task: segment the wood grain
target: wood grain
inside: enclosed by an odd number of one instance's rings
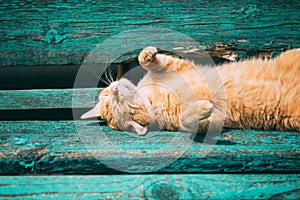
[[[0,199],[21,199],[30,198],[47,199],[51,198],[60,199],[144,199],[152,200],[187,199],[261,199],[297,199],[300,195],[300,176],[296,174],[285,175],[281,174],[241,175],[227,174],[229,175],[206,175],[202,174],[192,175],[137,175],[83,176],[0,176]]]
[[[123,0],[114,2],[108,1],[88,1],[84,3],[78,0],[70,2],[51,2],[47,1],[39,2],[31,0],[17,0],[9,1],[3,0],[0,5],[0,17],[1,21],[0,34],[0,66],[39,65],[48,65],[81,64],[88,54],[99,44],[111,37],[126,31],[138,28],[146,28],[153,27],[170,29],[191,37],[206,49],[226,45],[236,53],[238,58],[244,58],[256,52],[269,52],[276,55],[283,50],[300,47],[300,17],[299,13],[300,2],[295,0],[283,1],[275,1],[269,0],[262,2],[249,0],[240,2],[234,1],[197,1],[191,0],[183,1],[171,1],[149,0],[133,2]],[[125,45],[117,40],[105,48],[111,48]],[[136,42],[143,41],[143,36],[138,37],[138,33],[132,36]],[[168,45],[168,35],[164,41],[157,41],[153,38],[153,43],[158,42]]]
[[[300,146],[297,132],[277,132],[242,130],[225,130],[221,135],[210,138],[214,143],[203,145],[203,139],[197,137],[195,142],[190,141],[188,133],[168,132],[151,132],[145,137],[140,137],[130,133],[112,130],[102,123],[100,127],[96,121],[4,121],[0,123],[0,174],[105,174],[131,172],[188,173],[280,173],[300,173]]]
[[[101,121],[37,121],[0,121],[0,176],[0,192],[0,199],[48,198],[91,199],[219,199],[237,198],[238,199],[284,198],[296,199],[300,198],[300,150],[299,133],[293,132],[241,130],[224,130],[221,135],[209,137],[210,144],[202,145],[209,138],[202,136],[192,137],[186,133],[164,132],[151,132],[145,137],[138,137],[131,133],[111,130]],[[125,49],[128,41],[141,48],[153,44],[159,44],[167,49],[173,45],[172,39],[183,36],[191,38],[199,45],[195,48],[179,40],[177,47],[182,50],[197,48],[205,49],[210,55],[231,60],[237,60],[254,56],[272,57],[287,49],[300,48],[300,2],[295,0],[281,1],[205,1],[174,1],[146,0],[138,2],[121,0],[113,2],[109,1],[66,1],[58,2],[25,0],[2,0],[0,6],[0,67],[14,67],[12,71],[16,71],[22,66],[42,66],[64,65],[72,71],[87,60],[89,54],[96,48],[99,54],[106,53],[116,54],[118,58],[112,61],[116,63],[138,56],[139,48],[118,57],[118,47]],[[65,109],[90,108],[95,105],[100,88],[83,89],[15,90],[0,91],[0,110],[10,111],[14,110]],[[153,37],[153,32],[145,35],[144,30],[158,30],[163,37]],[[130,32],[125,38],[119,37],[125,30]],[[146,172],[150,174],[127,175],[135,172]],[[97,45],[104,44],[103,48],[98,50]],[[167,30],[172,30],[172,38]]]

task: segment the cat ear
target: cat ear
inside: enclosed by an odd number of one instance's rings
[[[127,123],[132,127],[133,131],[134,131],[139,135],[144,135],[147,133],[147,129],[146,125],[145,127],[133,121]]]
[[[86,119],[91,118],[100,117],[100,106],[101,106],[99,102],[95,107],[81,116],[81,119]]]

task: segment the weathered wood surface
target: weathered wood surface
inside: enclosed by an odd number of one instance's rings
[[[0,176],[0,199],[23,199],[28,198],[47,199],[51,198],[58,199],[145,199],[151,200],[198,199],[295,199],[299,199],[300,195],[300,175],[296,174],[282,175],[283,174],[241,175],[205,175],[137,175],[83,176]]]
[[[278,1],[269,0],[265,1],[226,1],[222,0],[214,1],[196,1],[192,0],[182,1],[155,1],[149,0],[134,2],[124,0],[116,1],[87,1],[83,3],[77,0],[71,2],[67,1],[57,2],[24,0],[15,0],[9,1],[3,0],[0,5],[0,17],[1,21],[0,34],[0,66],[68,64],[81,64],[89,52],[94,49],[96,45],[113,36],[127,30],[152,27],[171,29],[187,35],[199,43],[207,49],[225,45],[234,50],[238,57],[245,57],[256,51],[267,51],[276,54],[281,50],[300,47],[300,2],[296,0]],[[115,44],[110,44],[107,48],[116,47],[122,45],[121,40],[116,40]],[[132,37],[137,42],[144,37],[137,34]],[[167,44],[168,35],[165,41],[159,41]]]
[[[35,109],[43,109],[66,108],[92,108],[97,103],[99,92],[103,89],[99,88],[86,88],[82,89],[50,89],[28,90],[0,90],[0,110],[12,110]]]
[[[101,127],[93,121],[3,121],[0,124],[0,174],[75,174],[106,174],[128,172],[154,172],[167,173],[263,173],[275,172],[276,173],[300,173],[300,153],[299,132],[278,132],[235,130],[224,131],[220,136],[214,137],[216,145],[202,145],[201,139],[194,143],[182,134],[188,133],[165,132],[149,133],[146,137],[142,137],[119,131],[115,131],[102,124]],[[105,132],[105,136],[100,135]]]

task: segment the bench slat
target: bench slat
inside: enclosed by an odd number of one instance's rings
[[[71,64],[80,64],[87,54],[103,41],[123,31],[138,28],[156,27],[160,29],[164,27],[181,32],[191,37],[206,47],[212,47],[218,44],[226,44],[236,48],[240,57],[244,57],[254,51],[269,50],[274,52],[289,48],[296,48],[300,46],[299,39],[299,1],[288,1],[280,2],[266,1],[262,3],[257,1],[229,2],[223,0],[214,2],[206,1],[199,3],[194,1],[178,2],[166,2],[157,4],[152,1],[145,1],[132,3],[124,0],[111,3],[101,3],[87,2],[83,4],[78,0],[70,2],[49,2],[41,3],[30,0],[26,5],[21,0],[16,0],[13,4],[4,2],[0,4],[1,14],[1,30],[4,35],[1,42],[0,66]],[[150,37],[154,44],[161,43],[165,46],[171,45],[173,41],[169,41],[169,35],[165,32],[165,39]],[[125,40],[142,41],[146,36],[138,33],[130,36]],[[123,45],[123,40],[115,40],[106,48],[115,49]]]
[[[149,162],[153,161],[167,167],[161,168],[160,172],[176,173],[191,172],[215,173],[274,172],[278,173],[283,171],[291,173],[300,171],[300,147],[297,132],[279,132],[236,130],[229,130],[214,138],[218,142],[214,145],[202,145],[200,140],[189,146],[185,144],[192,142],[185,137],[177,137],[187,133],[165,132],[149,133],[148,137],[141,137],[110,129],[103,124],[100,129],[96,121],[2,121],[0,125],[0,165],[1,163],[0,174],[25,174],[30,173],[43,174],[60,173],[79,174],[120,173],[119,170],[132,172],[136,169],[144,169],[150,172],[155,169]],[[162,154],[153,154],[153,152],[163,148]],[[105,132],[105,138],[100,135],[100,130]],[[177,138],[176,142],[172,145],[173,138]],[[171,163],[166,166],[164,162]]]
[[[291,174],[287,175],[279,174],[271,175],[267,174],[259,175],[238,175],[234,174],[204,175],[200,175],[137,175],[83,176],[1,176],[0,181],[1,185],[0,190],[0,199],[29,198],[50,198],[62,199],[60,198],[81,199],[143,199],[205,199],[209,198],[216,199],[228,199],[232,198],[239,199],[267,199],[272,198],[287,199],[285,198],[296,199],[300,197],[300,174]]]
[[[50,89],[28,90],[0,90],[0,110],[13,110],[36,109],[45,109],[68,108],[90,108],[94,106],[100,91],[103,90],[100,88],[86,88],[82,89]],[[72,96],[76,100],[72,106]]]

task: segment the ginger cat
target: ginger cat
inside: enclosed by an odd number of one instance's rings
[[[206,132],[210,125],[218,129],[225,127],[231,128],[250,129],[300,131],[300,49],[290,50],[273,59],[268,60],[258,59],[248,60],[221,65],[214,68],[207,66],[198,66],[187,60],[174,57],[169,55],[159,54],[155,47],[147,47],[140,54],[138,58],[141,66],[149,71],[135,87],[129,80],[123,78],[112,83],[99,94],[99,102],[93,109],[82,116],[82,118],[99,117],[107,121],[109,127],[119,130],[131,130],[140,135],[146,134],[149,127],[154,124],[161,130],[197,132]]]

